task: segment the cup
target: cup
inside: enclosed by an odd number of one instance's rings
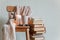
[[[28,25],[28,19],[29,17],[28,16],[24,16],[24,25]]]

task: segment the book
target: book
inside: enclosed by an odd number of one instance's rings
[[[39,32],[34,31],[30,31],[30,35],[41,34],[41,35],[45,33],[47,31],[37,31]]]
[[[44,27],[44,24],[34,24],[34,27]]]
[[[35,20],[34,19],[33,24],[44,24],[43,21],[44,20],[37,20],[39,19]]]
[[[35,35],[31,35],[31,37],[36,38],[40,37],[44,37],[43,34],[33,34]]]
[[[41,31],[35,32],[37,31],[31,31],[30,33],[31,35],[38,34],[43,34],[47,31]]]
[[[36,27],[38,28],[34,27],[36,28],[31,28],[31,30],[36,31],[45,31],[45,27]]]
[[[39,34],[38,34],[31,36],[31,40],[44,40],[44,36]]]
[[[45,30],[38,29],[40,30],[35,30],[32,28],[30,29],[30,33],[31,35],[38,34],[44,34],[46,32],[46,28],[43,29]]]
[[[41,32],[36,32],[36,34],[43,33],[45,33],[45,31]]]
[[[44,38],[31,38],[31,40],[44,40]]]

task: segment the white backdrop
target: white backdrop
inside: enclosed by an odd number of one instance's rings
[[[1,29],[3,24],[6,23],[6,22],[8,18],[8,16],[7,18],[8,14],[6,10],[6,6],[9,5],[18,5],[19,2],[20,6],[27,5],[29,5],[31,7],[32,11],[31,16],[37,18],[42,18],[44,21],[45,26],[47,31],[46,32],[45,36],[46,40],[60,40],[60,30],[59,32],[60,28],[60,17],[59,19],[60,15],[60,0],[18,0],[20,1],[16,0],[0,0],[0,40],[2,40]],[[19,34],[18,32],[17,35],[17,37],[22,37],[20,38],[23,40],[23,37],[19,36],[18,36]],[[22,35],[25,34],[24,32]],[[22,34],[20,34],[20,35],[21,35]],[[24,38],[25,38],[25,37],[24,36]]]

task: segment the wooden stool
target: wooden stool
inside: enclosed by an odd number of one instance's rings
[[[26,32],[26,40],[30,40],[29,29],[30,26],[16,26],[16,32]]]

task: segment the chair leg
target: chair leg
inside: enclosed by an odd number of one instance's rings
[[[26,34],[26,40],[30,40],[29,29],[27,29]]]

